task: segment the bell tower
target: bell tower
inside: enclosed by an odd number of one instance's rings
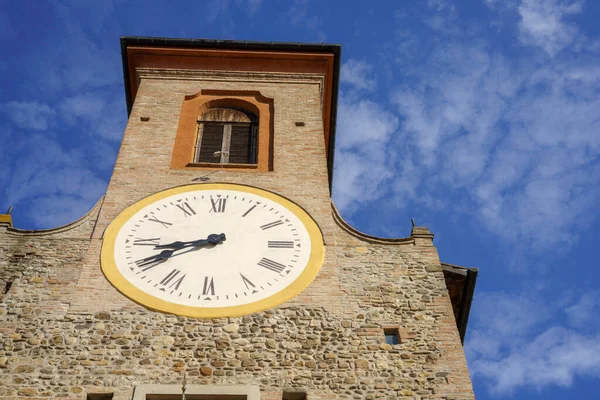
[[[227,399],[286,400],[300,399],[405,398],[474,399],[462,346],[476,274],[475,270],[441,263],[428,228],[414,226],[409,238],[378,238],[355,230],[342,219],[331,199],[338,85],[341,47],[327,44],[267,43],[134,37],[122,37],[121,42],[128,122],[107,193],[90,213],[74,224],[41,234],[22,231],[0,221],[0,244],[12,262],[33,267],[36,260],[13,256],[38,247],[37,258],[51,258],[49,242],[70,249],[35,276],[9,267],[2,272],[15,282],[2,301],[13,335],[4,340],[12,352],[4,361],[11,378],[0,393],[20,399],[23,388],[31,388],[31,395],[57,397],[65,386],[77,388],[71,398],[157,400],[180,398],[184,371],[187,400]],[[61,385],[42,385],[39,376],[63,372]],[[60,276],[59,290],[45,291],[38,286]],[[37,328],[32,341],[20,342],[33,323]],[[27,319],[14,311],[25,304],[33,310]],[[53,304],[52,313],[44,311],[44,301]],[[35,301],[27,294],[39,290]]]

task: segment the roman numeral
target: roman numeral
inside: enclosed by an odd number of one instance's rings
[[[245,217],[246,216],[253,210],[258,206],[256,205],[261,203],[258,203],[254,205],[243,214],[242,217]]]
[[[203,288],[202,295],[209,295],[209,291],[211,295],[215,295],[214,281],[212,276],[210,279],[207,275],[204,280],[204,284]]]
[[[151,238],[147,239],[143,238],[138,238],[136,237],[133,242],[133,246],[134,245],[155,246],[161,244],[159,243],[160,239],[161,238]]]
[[[285,269],[284,265],[274,261],[266,258],[262,258],[258,263],[258,265],[267,269],[271,270],[275,272],[280,273]]]
[[[211,208],[209,212],[221,213],[225,212],[226,202],[227,198],[220,198],[216,199],[210,198],[211,204]]]
[[[158,223],[162,225],[166,228],[169,228],[167,227],[173,224],[165,221],[162,221],[158,219],[155,217],[151,217],[147,220],[150,221]]]
[[[255,285],[247,278],[242,274],[240,272],[240,275],[248,291],[249,289],[250,291],[250,285],[253,288],[255,288]]]
[[[189,216],[197,214],[196,213],[187,202],[183,202],[183,204],[176,204],[176,206],[184,212],[184,215],[185,217]]]
[[[271,248],[292,248],[295,246],[294,245],[293,241],[268,241],[268,247]]]
[[[279,220],[272,222],[261,226],[260,228],[263,230],[266,230],[282,224],[283,224],[283,221]]]
[[[186,276],[187,275],[184,275],[180,277],[176,280],[174,280],[179,274],[181,271],[174,269],[166,276],[159,283],[165,286],[166,286],[170,284],[170,288],[175,288],[173,289],[178,290],[179,286]],[[165,290],[161,288],[161,290],[163,290],[164,291]],[[170,282],[173,281],[172,283]]]

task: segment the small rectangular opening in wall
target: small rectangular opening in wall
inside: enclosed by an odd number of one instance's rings
[[[282,396],[282,400],[306,400],[307,396],[305,392],[301,391],[284,391]]]
[[[91,393],[87,394],[86,400],[112,400],[113,398],[113,393]]]
[[[391,345],[398,344],[400,343],[400,339],[399,328],[397,327],[384,327],[385,342]]]

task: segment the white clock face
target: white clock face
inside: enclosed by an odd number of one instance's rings
[[[225,184],[191,186],[184,190],[177,188],[142,207],[137,207],[119,228],[114,238],[113,254],[116,271],[132,286],[159,302],[199,309],[223,309],[229,307],[238,307],[268,299],[280,293],[297,280],[311,263],[313,246],[322,247],[322,242],[314,244],[305,217],[287,203],[294,204],[267,191],[268,198],[258,189]]]

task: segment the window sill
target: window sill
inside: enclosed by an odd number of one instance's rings
[[[200,163],[187,163],[185,167],[198,168],[215,168],[222,169],[220,168],[227,169],[257,169],[259,164],[249,164],[227,163],[208,163],[202,162]]]

